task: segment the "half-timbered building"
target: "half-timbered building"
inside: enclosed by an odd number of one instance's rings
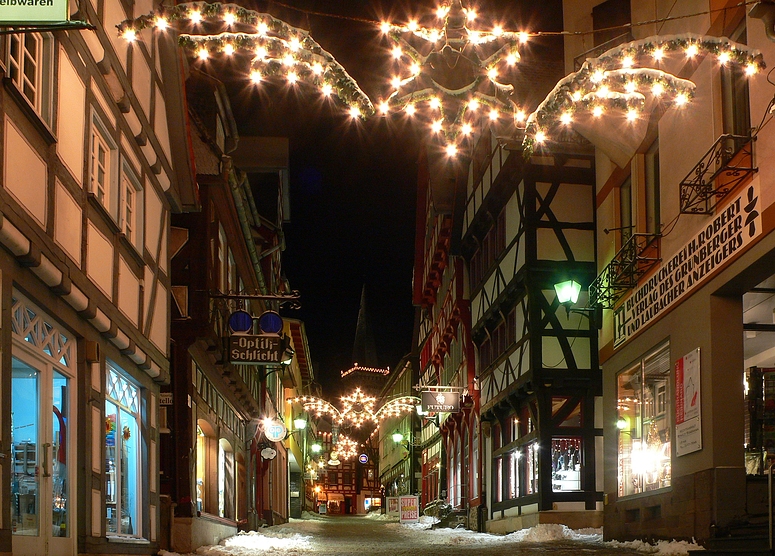
[[[594,277],[594,156],[580,141],[554,146],[551,152],[529,158],[488,136],[483,136],[475,152],[468,183],[467,202],[462,231],[463,249],[468,254],[473,342],[477,345],[485,481],[487,486],[488,531],[504,532],[546,522],[559,522],[574,526],[602,524],[602,490],[596,474],[602,464],[601,383],[597,355],[597,330],[586,315],[567,312],[557,299],[554,284],[570,277],[587,285]]]
[[[588,129],[596,154],[597,239],[598,269],[588,300],[605,308],[599,356],[603,372],[605,455],[605,537],[620,539],[649,537],[706,539],[743,530],[750,535],[768,512],[763,473],[773,461],[771,398],[773,355],[773,257],[775,253],[772,158],[775,136],[767,125],[772,107],[773,87],[755,64],[759,53],[769,65],[775,57],[772,4],[761,2],[752,7],[729,2],[689,2],[679,8],[612,0],[566,5],[565,28],[572,33],[664,18],[659,24],[634,25],[612,43],[600,44],[592,36],[566,39],[567,64],[605,59],[622,60],[638,45],[660,45],[671,38],[686,41],[657,67],[693,82],[693,99],[683,107],[657,100],[640,113],[637,126],[621,127],[612,113]],[[763,551],[767,548],[766,526],[762,527]]]
[[[115,26],[127,17],[150,11],[151,2],[85,2],[71,2],[71,19],[92,23],[94,30],[16,30],[0,37],[0,214],[0,235],[2,391],[2,427],[0,553],[15,554],[157,553],[160,547],[160,524],[164,516],[159,483],[159,435],[164,427],[160,410],[160,386],[169,382],[170,214],[197,205],[185,123],[180,55],[169,37],[146,33],[133,45],[118,36]]]
[[[167,434],[163,436],[162,485],[175,510],[169,528],[169,549],[185,553],[246,528],[288,520],[288,451],[282,446],[261,442],[263,418],[286,420],[284,382],[292,381],[293,373],[280,362],[259,365],[231,362],[228,345],[230,315],[240,310],[257,320],[264,311],[278,309],[278,301],[263,299],[283,293],[284,284],[277,281],[279,261],[278,234],[271,240],[265,229],[279,230],[282,224],[282,183],[277,170],[273,170],[275,188],[271,195],[277,206],[269,215],[258,213],[257,193],[245,169],[235,166],[234,157],[254,173],[260,169],[264,150],[255,147],[263,143],[270,152],[275,145],[249,138],[241,145],[224,86],[212,77],[192,70],[186,84],[190,110],[192,149],[196,157],[199,209],[174,215],[172,225],[172,291],[175,302],[172,313],[171,404],[166,410]],[[304,343],[297,346],[300,356],[306,354]],[[260,332],[254,321],[248,332]],[[287,142],[279,138],[276,142],[287,149]]]

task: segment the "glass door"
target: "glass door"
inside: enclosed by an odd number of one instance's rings
[[[11,519],[14,554],[72,554],[75,547],[72,533],[72,449],[73,429],[71,416],[74,392],[70,378],[51,365],[19,352],[12,360],[12,381],[11,404],[12,417],[11,448],[12,467],[11,472]]]

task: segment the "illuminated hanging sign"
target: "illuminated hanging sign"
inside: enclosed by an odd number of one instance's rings
[[[283,339],[277,335],[258,335],[236,334],[229,337],[229,356],[230,362],[244,364],[253,364],[257,365],[266,364],[280,363],[284,352]]]
[[[68,0],[0,0],[0,26],[13,25],[23,25],[53,23],[60,23],[68,21],[69,17]]]
[[[272,442],[278,442],[284,440],[287,433],[287,429],[284,423],[280,420],[274,419],[264,425],[264,433],[267,439]]]
[[[422,411],[425,413],[438,413],[442,412],[449,413],[455,413],[460,412],[460,398],[461,394],[458,392],[424,391],[422,393]]]
[[[735,198],[723,208],[687,243],[670,259],[662,262],[657,272],[636,289],[631,294],[614,312],[614,347],[618,347],[639,331],[644,328],[699,284],[703,283],[726,263],[738,255],[762,232],[760,187],[757,177]]]

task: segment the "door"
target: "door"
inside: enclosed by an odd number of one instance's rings
[[[72,449],[74,437],[74,379],[51,361],[38,357],[27,346],[15,346],[12,363],[11,420],[11,456],[13,465],[11,471],[11,519],[14,554],[66,555],[75,553],[73,529],[73,504],[74,454]]]

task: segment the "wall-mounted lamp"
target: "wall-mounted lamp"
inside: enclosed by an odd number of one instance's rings
[[[296,430],[302,430],[306,429],[307,423],[306,419],[300,418],[295,418],[293,422]]]
[[[602,329],[602,306],[598,304],[593,307],[581,308],[571,308],[578,300],[581,289],[581,284],[572,279],[557,283],[554,286],[558,301],[565,307],[566,314],[569,318],[570,313],[577,313],[587,317],[589,319],[591,328],[598,329]]]
[[[403,434],[396,430],[392,435],[392,439],[395,443],[399,443],[403,441],[405,439],[404,438]]]
[[[316,440],[310,447],[311,451],[316,454],[320,453],[322,450],[322,444],[318,441]]]

